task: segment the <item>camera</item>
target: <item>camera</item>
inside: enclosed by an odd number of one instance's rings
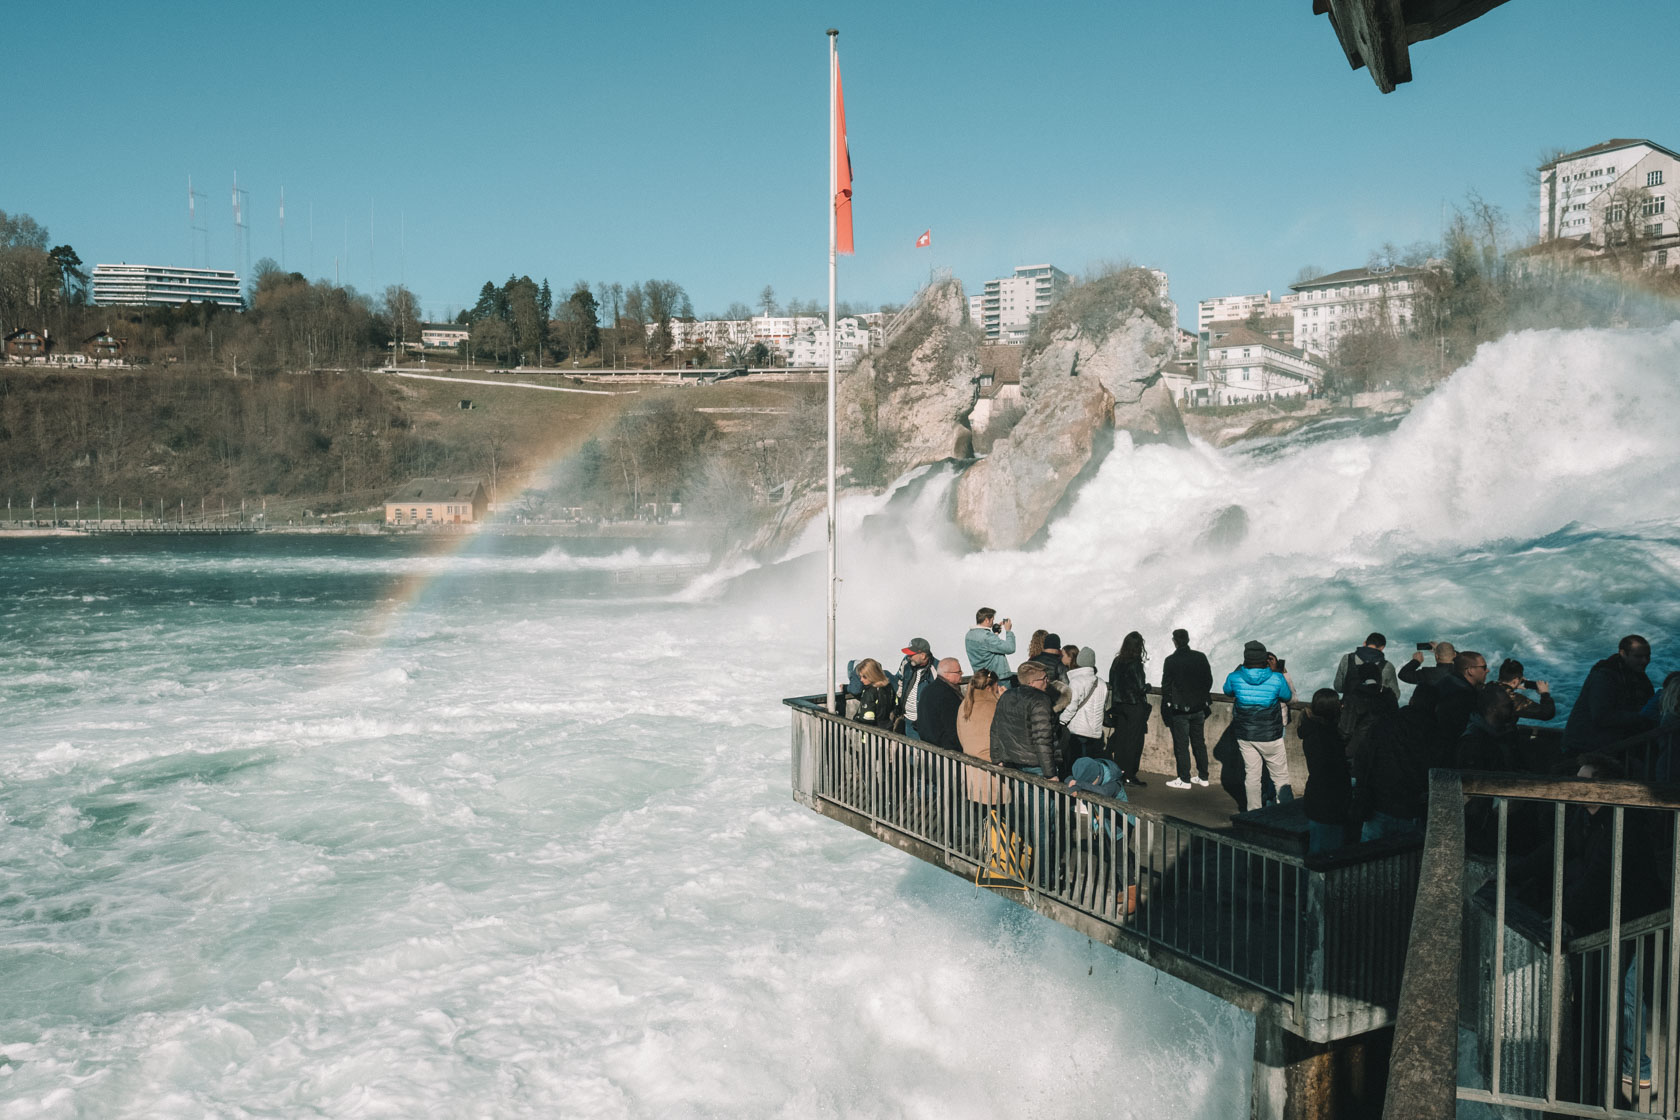
[[[994,634],[1001,633],[1002,627],[1002,623],[994,623],[991,628]]]
[[[1415,648],[1419,651],[1428,651],[1434,648],[1435,643],[1426,641],[1417,643]]]

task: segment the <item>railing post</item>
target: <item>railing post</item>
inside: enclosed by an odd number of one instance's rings
[[[1459,971],[1462,948],[1464,841],[1464,800],[1458,772],[1434,769],[1430,774],[1429,806],[1424,852],[1394,1034],[1391,1066],[1383,1115],[1386,1120],[1431,1120],[1456,1115]]]
[[[795,708],[794,713],[794,728],[792,738],[792,791],[795,800],[809,807],[814,806],[820,755],[820,741],[826,731],[821,722],[808,713]]]
[[[1297,934],[1304,940],[1301,975],[1297,977],[1295,1008],[1296,1027],[1299,1034],[1315,1036],[1312,1025],[1325,1023],[1329,1018],[1329,993],[1327,985],[1326,945],[1328,873],[1309,869],[1305,871],[1306,888],[1301,908],[1303,929]]]

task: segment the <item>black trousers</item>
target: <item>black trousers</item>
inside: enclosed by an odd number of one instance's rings
[[[1164,711],[1166,721],[1172,735],[1177,775],[1180,780],[1188,781],[1191,775],[1190,764],[1193,749],[1197,777],[1207,779],[1209,771],[1208,754],[1204,736],[1204,723],[1208,713],[1204,709],[1190,712],[1176,711]]]
[[[1116,703],[1111,706],[1114,729],[1110,744],[1115,758],[1126,777],[1133,777],[1137,775],[1147,731],[1147,722],[1151,707],[1147,702],[1133,703]]]

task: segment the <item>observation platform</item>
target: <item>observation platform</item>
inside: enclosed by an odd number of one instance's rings
[[[1680,895],[1680,784],[1543,775],[1560,756],[1556,731],[1526,728],[1510,745],[1529,773],[1431,772],[1426,836],[1307,856],[1300,815],[1288,806],[1235,815],[1215,759],[1211,786],[1183,792],[1153,780],[1123,801],[1101,797],[831,715],[818,697],[791,698],[793,796],[809,808],[1013,901],[1253,1014],[1252,1118],[1382,1117],[1403,1120],[1454,1116],[1460,1101],[1516,1109],[1523,1115],[1680,1117]],[[1608,751],[1629,773],[1666,779],[1674,742],[1650,731]],[[1207,724],[1210,747],[1229,720],[1229,702],[1220,697]],[[1034,849],[1023,861],[997,842],[999,826]],[[1648,1056],[1650,1069],[1633,1073],[1635,1050]],[[1292,777],[1304,784],[1305,766],[1292,759]]]
[[[792,775],[795,800],[829,817],[972,882],[997,860],[988,840],[989,810],[1035,849],[1016,883],[986,888],[1255,1015],[1254,1112],[1257,1117],[1354,1116],[1381,1091],[1383,1061],[1398,999],[1422,848],[1419,839],[1363,845],[1312,858],[1304,855],[1304,824],[1293,826],[1289,808],[1232,816],[1233,802],[1217,783],[1191,791],[1168,790],[1163,776],[1123,801],[1070,791],[1069,787],[830,715],[818,696],[784,700],[792,714]],[[1217,738],[1219,724],[1209,719],[1209,738]]]

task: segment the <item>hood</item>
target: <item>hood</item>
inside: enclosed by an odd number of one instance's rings
[[[1385,661],[1384,652],[1367,646],[1360,646],[1353,651],[1353,655],[1360,660],[1368,663]]]
[[[1259,685],[1268,680],[1273,674],[1273,670],[1266,666],[1245,666],[1237,670],[1236,674],[1250,685]]]
[[[1068,675],[1071,681],[1076,675],[1082,679],[1087,675],[1094,678],[1096,674],[1096,670],[1094,666],[1081,663],[1075,668],[1068,671]]]

